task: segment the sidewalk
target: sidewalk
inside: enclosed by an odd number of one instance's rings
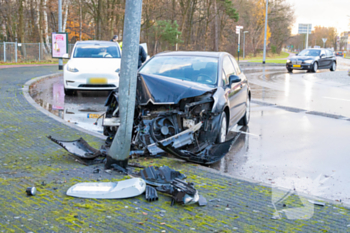
[[[46,138],[47,134],[60,139],[74,139],[82,137],[97,149],[103,142],[102,140],[81,132],[62,124],[38,111],[25,100],[21,89],[25,82],[32,78],[57,72],[57,66],[52,67],[28,67],[0,70],[1,89],[0,116],[0,143],[1,147],[0,162],[0,232],[149,232],[188,232],[192,231],[203,232],[230,232],[234,231],[243,232],[345,232],[349,230],[350,218],[350,210],[339,204],[328,203],[324,206],[315,206],[311,220],[294,220],[287,217],[288,209],[304,207],[298,196],[293,195],[274,207],[272,201],[272,191],[271,187],[241,179],[226,176],[207,168],[166,158],[158,159],[139,159],[141,165],[165,165],[182,171],[208,201],[208,205],[202,208],[197,205],[183,206],[177,205],[170,207],[170,198],[159,193],[159,201],[149,203],[141,196],[135,198],[120,200],[102,200],[80,199],[66,196],[65,193],[70,186],[78,182],[89,181],[116,181],[128,178],[115,172],[109,173],[104,172],[103,165],[98,165],[102,172],[94,174],[95,166],[86,167],[75,161],[61,148]],[[36,185],[39,194],[31,197],[26,196],[25,189]],[[275,208],[281,212],[282,219],[272,219]]]

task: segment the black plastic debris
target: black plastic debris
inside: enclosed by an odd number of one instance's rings
[[[159,200],[158,199],[158,195],[156,189],[148,185],[146,186],[145,199],[150,202],[155,201]]]
[[[126,175],[130,174],[129,173],[129,170],[120,166],[116,164],[111,164],[111,167],[115,170]]]
[[[49,139],[59,145],[70,153],[78,157],[85,159],[94,159],[98,157],[103,155],[100,151],[92,147],[82,138],[81,138],[77,140],[70,141],[58,140],[50,136],[48,136]]]
[[[158,141],[157,146],[166,152],[173,155],[177,157],[193,163],[209,165],[219,161],[220,160],[227,154],[231,147],[233,143],[234,139],[232,139],[222,143],[210,145],[203,150],[197,153],[195,153],[185,150],[181,150],[174,147],[172,142],[168,143],[163,143],[159,142]]]
[[[207,202],[206,198],[201,195],[199,195],[198,205],[201,206],[206,206],[208,202]]]
[[[157,190],[161,192],[166,193],[172,196],[172,200],[171,205],[174,205],[175,203],[184,204],[192,204],[198,202],[199,198],[198,191],[194,188],[194,184],[192,183],[188,183],[180,179],[175,178],[171,183],[172,184],[163,185],[156,188]]]
[[[36,188],[34,187],[28,187],[26,190],[27,195],[30,196],[34,196],[36,193]]]
[[[180,173],[180,172],[170,168],[168,166],[156,167],[151,166],[141,170],[139,173],[133,174],[140,177],[145,180],[147,184],[155,186],[159,186],[165,184],[169,184],[175,179],[179,179],[181,180],[186,178],[186,176]]]

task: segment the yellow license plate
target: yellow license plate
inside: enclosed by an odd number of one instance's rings
[[[107,78],[89,78],[87,81],[88,84],[106,84],[108,83]]]
[[[87,114],[87,118],[98,118],[100,115],[101,114]]]
[[[300,69],[301,65],[293,65],[293,67],[299,67]]]

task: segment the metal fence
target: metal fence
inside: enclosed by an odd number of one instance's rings
[[[42,43],[26,43],[6,42],[0,42],[0,61],[7,62],[33,61],[43,61],[52,59],[51,52],[51,43],[47,46]],[[68,54],[70,55],[75,44],[68,44]]]

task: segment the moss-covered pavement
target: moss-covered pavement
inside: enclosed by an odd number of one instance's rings
[[[161,159],[140,159],[139,162],[144,165],[166,165],[179,170],[188,176],[187,181],[194,182],[198,190],[209,201],[207,206],[201,208],[197,205],[185,206],[176,205],[171,207],[169,197],[159,193],[159,201],[149,203],[141,196],[135,198],[120,200],[97,200],[72,198],[65,195],[66,190],[75,183],[85,181],[115,181],[127,178],[115,172],[107,173],[103,171],[103,165],[98,165],[102,171],[96,174],[92,172],[96,166],[87,167],[78,163],[62,149],[47,139],[47,134],[58,138],[75,139],[81,136],[97,148],[102,144],[101,140],[66,126],[43,114],[28,103],[24,97],[21,89],[24,83],[32,78],[57,72],[57,66],[51,67],[29,67],[0,70],[0,149],[0,232],[136,232],[140,231],[155,232],[188,232],[192,231],[205,232],[213,231],[224,232],[345,232],[350,230],[350,211],[342,206],[328,203],[324,206],[315,206],[314,213],[309,220],[294,220],[287,217],[288,209],[304,206],[295,194],[273,207],[271,200],[272,192],[270,187],[235,178],[228,177],[201,167],[165,158]],[[38,191],[36,196],[28,197],[25,192],[26,187],[36,186]],[[280,212],[281,219],[271,219],[276,209]],[[300,210],[301,216],[307,217],[308,211]]]

